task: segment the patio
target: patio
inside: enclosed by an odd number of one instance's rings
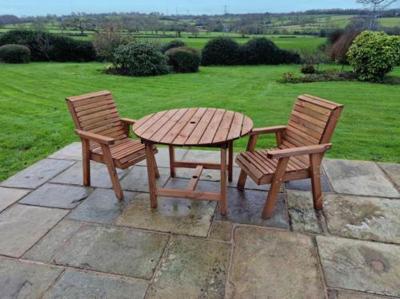
[[[260,216],[265,199],[266,186],[258,186],[248,180],[245,191],[241,193],[235,188],[240,169],[234,166],[234,178],[228,189],[228,216],[223,218],[218,212],[215,202],[160,198],[158,210],[151,211],[150,207],[145,162],[119,173],[125,196],[124,202],[117,202],[105,166],[92,162],[92,188],[82,187],[81,143],[73,143],[6,180],[0,184],[0,298],[7,298],[267,298],[400,298],[400,164],[381,163],[328,159],[324,160],[322,178],[325,203],[323,212],[314,212],[309,180],[288,182],[280,193],[276,211],[270,220],[262,220]],[[157,159],[161,174],[157,185],[173,188],[185,186],[193,172],[177,169],[177,178],[169,178],[168,149],[160,147]],[[219,161],[219,152],[184,150],[176,150],[176,159]],[[219,171],[203,171],[199,190],[219,191]]]

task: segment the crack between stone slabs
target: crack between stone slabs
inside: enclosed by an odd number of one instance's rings
[[[62,174],[68,170],[75,165],[78,161],[74,161],[74,163],[73,163],[60,172],[52,176],[47,180],[38,186],[37,186],[35,190],[36,190],[45,184],[50,182],[52,180],[57,176]],[[71,160],[57,159],[51,159],[49,160],[54,160],[63,161],[72,162]],[[42,161],[43,160],[48,159],[46,158],[39,161],[38,162]],[[25,167],[24,171],[26,169]]]
[[[400,297],[396,296],[386,295],[378,293],[362,291],[353,289],[348,289],[336,287],[332,287],[327,290],[336,291],[343,291],[351,293],[355,293],[357,295],[376,295],[380,297],[382,297],[382,299],[396,299],[400,298]],[[333,299],[337,299],[336,295],[335,298],[330,298]]]
[[[230,282],[231,271],[233,266],[233,259],[234,251],[236,246],[234,241],[234,237],[235,225],[233,225],[231,233],[231,239],[230,253],[229,257],[228,264],[225,281],[224,290],[224,298],[227,298],[227,293],[228,285],[232,284]]]
[[[166,254],[168,250],[172,245],[172,234],[168,234],[168,239],[167,243],[164,248],[159,260],[153,272],[153,274],[146,289],[144,296],[144,298],[148,298],[148,293],[152,285],[154,284],[156,276],[159,272],[161,269],[162,264],[165,259],[167,259],[167,258]]]
[[[400,194],[400,185],[397,185],[395,181],[391,178],[388,172],[382,167],[381,166],[379,163],[374,162],[377,166],[383,173],[385,177],[393,186]],[[396,164],[398,163],[393,163]],[[400,198],[400,197],[396,197],[399,198]]]
[[[324,289],[325,297],[326,298],[328,299],[328,287],[325,275],[325,272],[322,265],[322,260],[319,251],[318,242],[317,244],[316,236],[315,236],[311,238],[311,239],[314,246],[313,250],[316,256],[318,267],[318,271],[320,274],[320,279],[322,283]]]
[[[66,270],[66,268],[64,268],[51,284],[48,287],[48,288],[43,291],[42,294],[38,295],[40,296],[38,297],[42,299],[46,293],[56,285],[56,284],[61,278],[64,274]]]

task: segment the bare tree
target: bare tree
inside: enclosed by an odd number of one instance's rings
[[[362,4],[369,8],[370,13],[368,23],[368,29],[373,30],[377,29],[378,25],[378,24],[377,20],[381,12],[388,8],[390,6],[399,1],[397,0],[356,0],[357,2]]]

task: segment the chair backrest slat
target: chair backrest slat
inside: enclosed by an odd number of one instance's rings
[[[68,97],[66,100],[76,128],[79,129],[118,139],[122,139],[127,137],[125,128],[121,120],[116,106],[110,91],[101,91],[99,92],[91,93],[78,96]]]
[[[341,112],[343,109],[343,105],[332,102],[310,95],[303,95],[298,97],[297,101],[295,102],[281,146],[285,148],[290,147],[295,147],[319,144],[324,143],[329,143]]]

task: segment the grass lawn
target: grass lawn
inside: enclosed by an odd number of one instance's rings
[[[252,118],[257,126],[265,126],[285,124],[296,96],[305,93],[313,94],[345,104],[345,110],[333,140],[334,146],[329,153],[329,157],[400,162],[399,147],[400,125],[399,121],[400,103],[400,86],[375,84],[356,82],[330,82],[306,84],[281,84],[276,82],[285,71],[297,72],[299,66],[213,67],[201,68],[201,72],[196,74],[175,74],[158,77],[134,78],[108,75],[101,73],[106,65],[98,63],[79,64],[75,63],[33,63],[28,65],[0,65],[0,126],[0,181],[71,142],[78,140],[73,132],[73,125],[64,100],[65,96],[105,89],[110,90],[114,93],[121,115],[132,118],[139,118],[149,113],[170,108],[185,107],[220,107],[243,112]],[[235,150],[244,149],[247,138],[235,143]],[[260,146],[265,146],[272,141],[261,138]],[[400,68],[396,68],[393,75],[400,76]]]

